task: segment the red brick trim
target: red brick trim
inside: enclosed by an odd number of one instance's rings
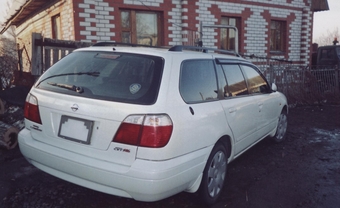
[[[242,12],[241,14],[235,13],[223,12],[219,9],[217,5],[212,5],[212,6],[209,10],[215,17],[218,21],[216,24],[221,24],[221,18],[224,17],[233,17],[240,18],[240,27],[238,33],[240,34],[239,37],[239,53],[246,53],[246,48],[245,50],[246,44],[244,40],[246,40],[246,38],[245,34],[247,33],[246,28],[247,28],[247,24],[246,22],[248,19],[253,13],[250,8],[245,8]],[[220,30],[217,30],[217,35],[214,37],[217,41],[217,48],[220,44]]]
[[[114,1],[108,1],[110,7],[114,8],[114,11],[110,12],[110,16],[111,15],[115,18],[112,20],[110,20],[110,24],[114,24],[116,26],[110,30],[110,32],[114,32],[116,36],[110,37],[111,42],[112,41],[121,42],[122,37],[121,34],[121,19],[120,8],[124,7],[124,6],[126,7],[122,0],[118,0]]]
[[[244,35],[248,33],[247,32],[246,27],[247,29],[248,25],[246,22],[250,17],[253,13],[250,8],[247,8],[242,12],[241,17],[241,32],[239,50],[240,53],[247,53],[245,40],[248,38]]]
[[[270,28],[270,24],[271,20],[285,21],[286,23],[286,30],[284,36],[284,44],[285,42],[284,49],[284,54],[282,54],[286,60],[287,59],[288,59],[291,51],[289,49],[291,45],[291,40],[289,37],[290,31],[292,31],[292,22],[296,19],[296,15],[293,13],[289,13],[291,14],[286,17],[288,18],[282,18],[272,17],[269,11],[270,10],[265,10],[262,14],[262,15],[268,24],[267,23],[266,30],[267,28],[266,35],[266,46],[267,50],[265,52],[269,57],[271,56],[270,51]],[[272,56],[277,56],[276,54]]]
[[[182,23],[186,23],[188,26],[181,29],[185,30],[198,31],[198,29],[196,25],[200,23],[199,22],[196,17],[200,14],[197,13],[197,10],[200,8],[197,6],[197,2],[199,2],[199,0],[190,0],[190,4],[188,0],[188,4],[183,4],[182,6],[182,10],[188,9],[187,10],[187,12],[185,11],[182,12],[182,17],[187,16],[188,18],[182,20]]]
[[[265,7],[280,8],[278,9],[292,10],[301,11],[301,7],[297,7],[293,5],[289,5],[275,4],[271,3],[271,1],[267,2],[269,3],[257,2],[244,1],[238,0],[220,0],[215,2],[224,2],[240,4],[246,5],[246,7],[256,6]],[[308,0],[302,0],[304,1],[306,6],[308,6]],[[288,2],[286,3],[291,3],[294,0],[286,0]],[[288,1],[292,1],[290,2]]]
[[[164,3],[160,4],[159,8],[162,8],[161,12],[162,11],[163,13],[161,22],[162,22],[161,26],[164,28],[159,31],[163,32],[159,35],[164,38],[163,39],[160,43],[162,45],[169,45],[169,44],[172,40],[169,36],[168,34],[170,34],[173,32],[168,28],[173,26],[173,22],[172,24],[171,21],[168,21],[173,17],[169,15],[169,12],[172,11],[173,8],[176,8],[176,5],[171,3],[173,2],[171,1],[164,1]],[[155,7],[155,11],[157,11],[156,9]]]
[[[71,1],[73,2],[72,9],[73,7],[73,14],[74,36],[75,40],[79,41],[83,39],[86,39],[86,36],[82,35],[80,35],[80,31],[84,31],[85,29],[85,27],[84,26],[80,26],[80,22],[84,22],[85,20],[85,18],[79,16],[80,13],[84,13],[85,12],[83,8],[79,8],[79,4],[84,2],[81,0],[75,0]]]
[[[167,20],[172,17],[168,15],[168,11],[170,11],[177,5],[173,5],[170,1],[166,1],[158,7],[148,6],[148,7],[137,5],[124,4],[123,0],[117,0],[115,1],[110,1],[109,3],[110,7],[114,8],[114,10],[111,14],[115,17],[113,21],[112,19],[112,24],[115,24],[115,28],[111,30],[111,32],[115,32],[115,37],[111,37],[111,40],[116,40],[114,41],[120,42],[121,40],[121,27],[120,23],[121,23],[120,11],[124,9],[131,10],[149,11],[158,12],[162,13],[162,17],[161,22],[162,22],[160,30],[161,33],[160,36],[164,40],[161,40],[161,45],[167,44],[171,41],[170,38],[168,38],[167,34],[171,33],[168,28],[173,25]]]
[[[217,7],[219,6],[215,4],[213,5],[209,8],[208,9],[211,15],[212,15],[219,21],[216,24],[220,25],[221,23],[222,12],[221,11],[219,7]],[[216,36],[215,34],[214,38],[216,40],[218,41],[216,43],[218,48],[219,48],[220,42],[220,34],[219,29],[214,29],[214,32],[216,32]],[[204,43],[203,44],[204,46]]]

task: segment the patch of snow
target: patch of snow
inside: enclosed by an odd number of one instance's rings
[[[316,135],[310,139],[309,143],[318,143],[326,141],[335,142],[339,142],[340,140],[340,129],[336,129],[332,131],[321,129],[315,128],[311,129],[314,131]]]

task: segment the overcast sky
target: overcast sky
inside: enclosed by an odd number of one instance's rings
[[[7,3],[6,5],[7,0],[0,0],[0,22],[2,23],[4,20],[4,16],[6,15],[7,5]]]
[[[340,28],[340,0],[328,0],[328,2],[330,9],[329,11],[315,12],[314,15],[314,22],[313,37],[313,41],[317,39],[324,34],[327,34],[329,30],[329,32],[333,32],[336,28]],[[7,6],[6,4],[7,0],[0,0],[0,22],[3,22],[5,14],[6,14]],[[17,0],[11,0],[10,2],[19,1]],[[337,38],[340,40],[340,37]]]
[[[0,0],[0,9],[1,13],[3,10],[4,12],[7,7],[6,2],[10,0]],[[2,12],[1,14],[3,14]]]
[[[328,2],[330,9],[329,11],[315,12],[314,15],[314,23],[313,36],[313,40],[317,39],[324,34],[325,36],[328,32],[333,32],[336,28],[340,29],[340,0],[328,0]],[[337,37],[339,41],[340,37]]]

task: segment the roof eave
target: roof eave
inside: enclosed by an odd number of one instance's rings
[[[0,34],[2,34],[7,31],[7,29],[11,26],[16,24],[13,24],[13,23],[16,19],[24,10],[25,7],[30,4],[33,0],[27,0],[19,9],[19,10],[15,11],[17,12],[8,18],[10,19],[7,19],[3,28],[0,32]]]
[[[328,4],[328,0],[312,0],[311,10],[314,12],[325,11],[331,10],[330,9]]]
[[[50,5],[60,0],[27,0],[20,5],[18,9],[12,9],[14,10],[11,15],[7,20],[4,25],[4,26],[0,32],[0,34],[2,34],[11,26],[19,26],[28,19],[39,11],[42,11],[45,6],[46,5]]]

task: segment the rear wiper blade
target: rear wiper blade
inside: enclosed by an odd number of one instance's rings
[[[74,85],[63,84],[59,83],[49,82],[47,84],[54,86],[57,86],[58,87],[67,89],[80,93],[84,92],[84,89],[82,87],[78,87]]]
[[[44,81],[48,79],[61,76],[76,75],[86,75],[98,77],[100,74],[100,72],[79,72],[75,73],[66,73],[54,75],[47,77],[39,82],[39,84]]]

